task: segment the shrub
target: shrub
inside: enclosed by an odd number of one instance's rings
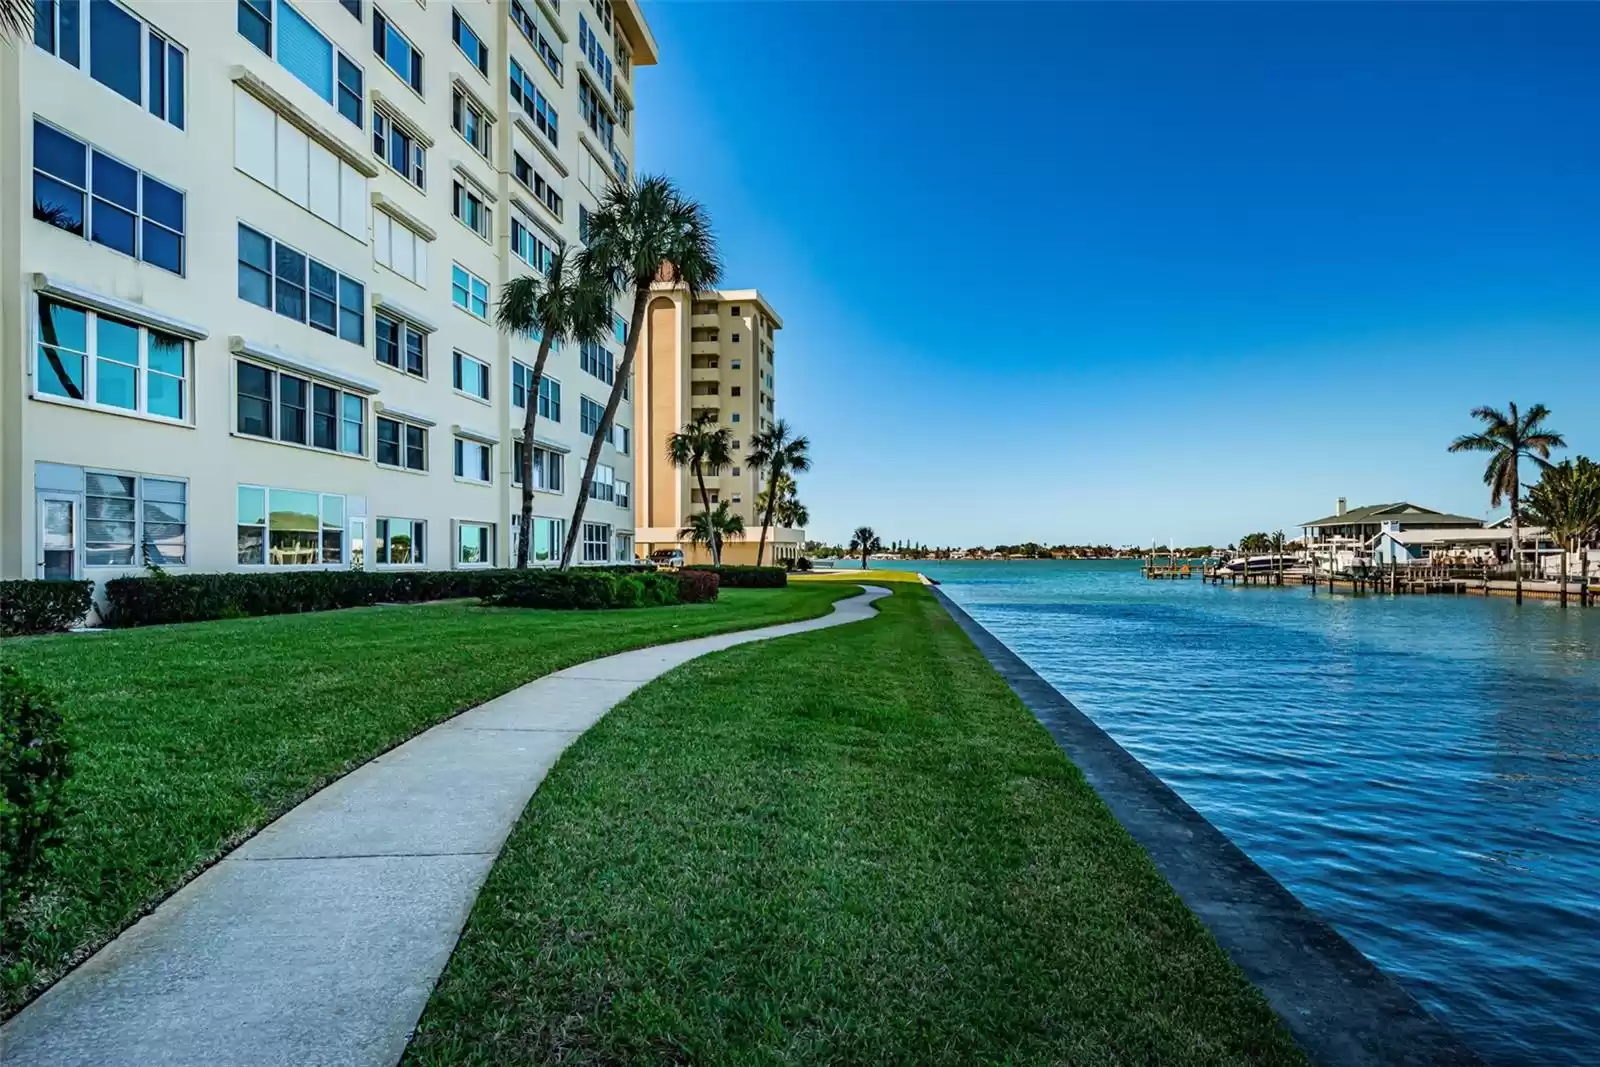
[[[720,581],[718,574],[710,570],[686,569],[678,572],[675,576],[678,584],[678,596],[681,603],[698,603],[715,601],[718,597]]]
[[[4,913],[14,916],[21,897],[40,870],[49,851],[59,842],[64,816],[63,788],[71,772],[70,749],[63,717],[48,693],[25,679],[14,667],[0,664],[0,876],[5,892]]]
[[[43,633],[64,631],[84,619],[92,606],[93,582],[66,580],[0,580],[0,636]]]
[[[656,580],[656,590],[665,576],[614,573],[602,570],[582,570],[513,572],[518,576],[502,582],[497,589],[483,596],[483,603],[491,606],[554,609],[605,609],[639,607],[670,601],[649,598],[660,593],[647,593],[646,579]]]
[[[644,572],[634,576],[642,583],[646,606],[670,605],[680,603],[682,599],[680,595],[680,585],[675,575],[670,575],[651,572]]]
[[[694,565],[682,569],[686,571],[702,571],[714,573],[720,578],[720,588],[781,588],[787,585],[787,572],[780,566],[766,566],[724,565],[719,567]]]

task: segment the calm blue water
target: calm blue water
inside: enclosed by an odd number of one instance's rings
[[[1128,562],[925,563],[913,567],[940,581],[948,594],[1494,1064],[1591,1066],[1600,1062],[1600,611],[1472,597],[1331,597],[1304,589],[1210,587],[1198,581],[1151,582]]]

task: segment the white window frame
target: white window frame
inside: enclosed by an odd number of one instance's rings
[[[194,346],[192,340],[156,330],[182,344],[184,372],[179,381],[184,415],[175,418],[148,410],[148,381],[151,373],[174,377],[165,371],[152,371],[149,360],[150,328],[70,301],[40,293],[31,303],[33,339],[28,375],[31,379],[29,395],[33,399],[181,426],[194,426]],[[85,314],[85,351],[81,352],[59,345],[55,346],[59,354],[69,354],[82,359],[82,379],[85,396],[80,399],[42,391],[40,363],[46,348],[42,318],[42,300]],[[135,407],[129,408],[99,402],[97,395],[98,324],[101,317],[139,331],[138,363],[135,369]]]
[[[585,341],[580,344],[580,369],[608,385],[615,385],[616,355],[603,345],[595,342]]]
[[[603,422],[605,405],[601,404],[586,396],[580,396],[580,432],[588,436],[594,436]],[[592,428],[587,430],[583,428],[587,415],[584,404],[596,409],[598,413],[594,416],[596,420]]]
[[[378,414],[375,420],[372,437],[374,462],[382,469],[416,474],[428,474],[430,467],[429,426],[401,417],[390,410]],[[397,446],[399,450],[398,464],[392,464],[378,459],[380,441],[379,424],[386,421],[396,424],[400,429]],[[409,466],[411,448],[409,438],[409,430],[421,431],[421,467]]]
[[[493,568],[496,563],[496,524],[473,520],[455,520],[454,525],[453,567],[461,569]],[[477,561],[467,561],[462,558],[464,544],[462,534],[468,528],[481,529],[484,533],[484,558]]]
[[[405,33],[374,5],[372,10],[374,31],[373,44],[374,53],[387,69],[420,98],[425,98],[425,55]],[[388,40],[386,31],[392,31],[409,49],[414,66],[413,77],[401,72],[388,55]]]
[[[611,559],[613,525],[604,523],[584,522],[582,542],[582,563],[610,563]]]
[[[554,251],[541,235],[537,227],[526,225],[513,215],[511,230],[510,248],[513,253],[530,267],[542,274],[548,275],[553,266]]]
[[[181,277],[187,277],[189,242],[187,225],[190,200],[188,191],[153,175],[110,152],[56,124],[35,116],[32,125],[46,127],[81,146],[84,151],[85,186],[74,185],[65,177],[42,169],[35,157],[29,187],[29,195],[32,200],[32,183],[41,177],[77,192],[84,198],[81,216],[83,233],[79,234],[34,216],[35,220],[114,253]],[[98,154],[134,172],[136,179],[134,218],[134,251],[130,253],[114,246],[94,239],[93,216],[97,200],[105,200],[109,209],[128,213],[130,209],[95,193],[94,156]],[[147,180],[177,194],[183,201],[182,230],[174,231],[167,224],[145,214],[145,184]],[[179,242],[179,271],[173,272],[164,265],[145,258],[144,230],[146,225],[154,226],[171,234],[175,232]],[[28,137],[34,134],[29,126]]]
[[[596,464],[589,488],[589,499],[612,503],[615,499],[615,467],[605,464]]]
[[[308,326],[320,333],[363,347],[366,343],[367,285],[365,281],[339,270],[294,246],[279,240],[261,229],[239,220],[237,229],[247,229],[269,242],[267,276],[269,304],[259,304],[240,294],[239,298],[247,303]],[[306,267],[302,283],[304,317],[288,314],[278,306],[278,251],[280,246],[305,260]],[[312,319],[311,269],[314,264],[334,273],[334,330],[328,331]],[[362,334],[354,339],[343,333],[344,316],[348,310],[342,303],[346,282],[354,284],[361,293],[360,322]],[[236,271],[243,266],[259,271],[259,266],[244,263],[241,256],[236,232]]]
[[[354,459],[367,459],[369,403],[366,396],[309,373],[288,370],[260,361],[236,356],[233,361],[230,388],[233,400],[230,435],[243,439],[311,450],[320,454],[344,456]],[[248,365],[271,375],[269,410],[270,422],[268,435],[257,435],[239,429],[238,390],[238,365]],[[281,439],[281,381],[285,375],[307,383],[306,412],[307,442]],[[329,449],[315,444],[315,389],[319,386],[333,391],[337,395],[336,416],[336,448]],[[361,413],[360,435],[362,450],[357,452],[344,449],[345,431],[351,421],[347,414],[347,399],[357,399]]]
[[[480,108],[472,97],[457,86],[452,86],[451,124],[456,133],[486,161],[492,161],[493,127],[495,119]],[[466,127],[468,115],[476,121],[477,141],[470,136]]]
[[[451,297],[453,306],[482,321],[488,321],[489,311],[490,286],[488,282],[457,262],[452,262],[452,288]],[[466,302],[457,299],[457,289],[466,294]],[[475,304],[481,300],[482,311],[477,310]],[[477,294],[481,286],[481,297]]]
[[[377,516],[373,525],[371,556],[375,567],[388,569],[425,567],[428,555],[427,546],[427,535],[428,523],[424,520],[394,516]],[[390,562],[390,543],[396,522],[410,524],[406,536],[411,539],[412,558],[400,563]]]
[[[303,490],[253,483],[238,483],[235,495],[236,548],[239,532],[247,528],[261,530],[261,553],[258,559],[249,562],[236,557],[238,567],[246,568],[309,570],[340,568],[348,567],[351,547],[348,534],[349,498],[342,494]],[[272,492],[307,494],[318,497],[317,528],[317,561],[308,563],[276,562],[272,560],[271,536]],[[264,523],[244,524],[238,508],[240,494],[246,490],[264,492]],[[339,538],[339,559],[326,560],[326,536],[335,531]],[[329,500],[339,500],[339,522],[330,525]]]
[[[456,8],[452,7],[452,25],[451,34],[453,42],[464,57],[487,79],[488,69],[490,57],[489,48],[482,37],[465,17]],[[460,39],[462,27],[478,46],[480,55],[476,56],[470,54]]]
[[[404,317],[386,308],[379,307],[374,311],[374,359],[378,364],[396,372],[424,381],[428,380],[429,358],[428,332]],[[380,333],[378,324],[380,319],[394,323],[398,332],[399,365],[389,363],[380,356]],[[410,339],[414,336],[418,339],[422,362],[420,373],[411,370],[409,365]]]
[[[488,363],[473,356],[459,349],[454,349],[452,360],[452,387],[456,393],[482,403],[490,403],[491,397],[491,369]],[[480,394],[464,388],[465,376],[463,372],[469,362],[478,368],[480,380],[484,391]]]
[[[455,219],[486,242],[491,241],[492,229],[492,209],[475,187],[458,178],[452,182],[452,214]]]
[[[35,47],[74,67],[106,90],[183,131],[189,112],[187,97],[191,71],[188,49],[178,43],[168,34],[153,27],[147,20],[121,3],[114,2],[114,6],[140,24],[139,55],[139,100],[133,101],[114,88],[93,77],[92,70],[91,2],[84,0],[78,6],[78,61],[74,62],[61,55],[60,2],[50,5],[52,49],[46,49],[37,44],[37,26],[34,35]],[[170,104],[164,103],[164,113],[152,110],[149,91],[150,61],[150,41],[152,37],[162,40],[168,50],[176,50],[183,58],[183,98],[179,108],[183,122],[173,122]],[[162,79],[164,101],[170,99],[171,83],[169,76]],[[170,69],[170,55],[164,52],[163,63]]]
[[[529,549],[529,564],[555,565],[558,561],[565,541],[565,519],[535,515],[532,520],[535,528],[535,538]],[[521,533],[520,514],[514,511],[511,517],[511,554],[514,559]],[[545,523],[548,531],[547,550],[543,556],[538,555],[538,531]]]
[[[474,440],[458,436],[453,438],[453,467],[455,480],[482,485],[492,485],[494,479],[493,446]],[[485,475],[480,477],[479,470]]]
[[[614,485],[614,498],[613,503],[620,508],[629,508],[631,503],[631,482],[623,479],[616,479]]]
[[[374,262],[400,277],[424,289],[427,285],[428,247],[432,242],[400,220],[382,210],[375,210],[373,219],[374,231]],[[412,250],[411,261],[408,268],[399,259],[396,253],[397,246],[396,235],[402,233],[406,235]]]
[[[84,499],[79,525],[79,535],[84,569],[123,570],[151,565],[189,567],[191,487],[188,478],[144,474],[130,471],[85,467],[83,471]],[[128,562],[93,562],[89,528],[92,523],[119,522],[123,520],[93,517],[89,501],[95,499],[127,499],[120,496],[114,498],[91,491],[90,476],[97,476],[132,479],[134,483],[131,524],[133,528]],[[146,534],[147,514],[146,484],[150,481],[181,486],[183,493],[183,559],[152,558],[153,545]],[[102,540],[102,545],[114,543]]]
[[[558,450],[535,445],[533,458],[534,484],[535,490],[561,496],[565,489],[565,454]],[[513,447],[512,484],[517,487],[521,487],[522,456],[525,445],[521,440],[515,442]]]
[[[512,21],[559,84],[563,84],[563,73],[564,61],[562,52],[558,45],[552,44],[544,30],[546,23],[542,13],[531,14],[522,0],[512,0],[510,7]]]
[[[384,166],[420,190],[426,190],[427,182],[426,147],[411,129],[411,124],[403,120],[397,120],[393,114],[378,105],[372,107],[372,126],[373,152]],[[393,166],[391,154],[391,140],[398,136],[409,143],[408,173],[399,170]],[[381,151],[379,145],[380,139],[382,143]]]
[[[564,219],[564,199],[555,182],[545,177],[538,167],[520,153],[514,151],[512,177],[533,195],[538,202],[558,220]],[[587,208],[585,214],[580,239],[587,235]]]
[[[559,115],[542,91],[514,57],[510,61],[509,83],[512,102],[520,107],[533,127],[550,142],[551,146],[559,148]]]

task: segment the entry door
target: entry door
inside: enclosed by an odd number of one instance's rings
[[[366,569],[367,564],[366,551],[366,519],[362,517],[352,517],[349,521],[349,565],[351,569],[360,570]]]
[[[38,573],[42,579],[75,579],[80,576],[79,555],[80,498],[72,494],[40,493],[38,497],[39,530],[38,535],[39,552]]]

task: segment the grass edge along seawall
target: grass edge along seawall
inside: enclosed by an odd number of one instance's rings
[[[1305,1060],[1271,1009],[939,602],[908,573],[867,623],[754,644],[699,659],[643,687],[572,745],[532,799],[495,865],[407,1053],[407,1065],[651,1061],[815,1063],[1121,1062],[1302,1064]],[[873,571],[837,585],[873,583]]]
[[[66,841],[54,856],[51,880],[0,956],[6,975],[0,1017],[7,1017],[254,833],[326,785],[435,724],[547,673],[611,653],[711,634],[819,617],[857,589],[804,587],[785,590],[728,590],[717,603],[592,612],[497,610],[460,602],[362,608],[0,641],[0,656],[56,690],[76,739]]]

